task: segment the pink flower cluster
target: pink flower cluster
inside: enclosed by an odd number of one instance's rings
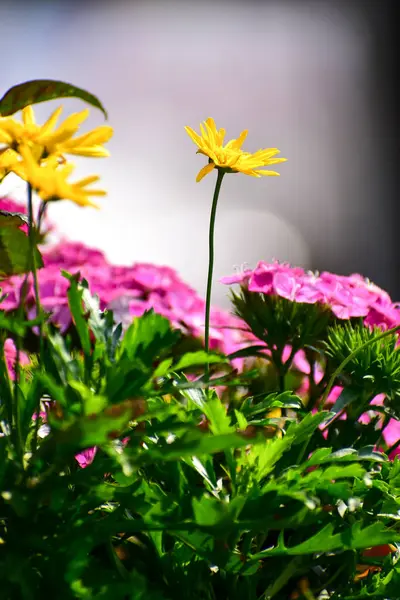
[[[111,265],[100,250],[90,248],[79,242],[62,241],[54,246],[41,248],[45,267],[38,271],[41,303],[45,311],[51,313],[51,321],[57,325],[63,333],[67,331],[72,321],[67,299],[68,280],[59,273],[62,269],[74,274],[79,272],[88,282],[91,292],[99,297],[101,308],[113,310],[116,320],[128,326],[134,317],[142,315],[145,311],[151,309],[169,319],[172,325],[182,330],[186,335],[200,338],[204,337],[204,324],[205,302],[193,289],[184,282],[172,268],[145,263],[138,263],[128,266]],[[211,308],[210,348],[229,354],[239,349],[254,339],[252,335],[244,332],[245,326],[241,320],[217,308]],[[19,276],[13,276],[1,282],[2,293],[7,295],[0,308],[6,311],[12,311],[18,307],[23,279]],[[29,318],[35,316],[35,302],[32,280],[29,278],[26,300]],[[25,207],[4,199],[0,204],[0,209],[23,213]]]
[[[329,306],[335,316],[340,319],[348,319],[352,317],[363,317],[366,325],[390,328],[400,324],[400,310],[387,293],[358,274],[343,276],[327,272],[316,274],[297,267],[292,267],[286,263],[273,262],[269,263],[260,261],[254,270],[246,269],[240,273],[222,278],[221,282],[225,284],[240,284],[250,291],[262,293],[268,295],[276,295],[300,303],[319,303]]]
[[[117,266],[110,264],[99,250],[91,249],[81,243],[63,242],[43,251],[44,267],[38,271],[41,302],[44,310],[52,313],[51,320],[60,327],[61,332],[66,332],[71,324],[71,315],[69,311],[67,299],[68,280],[61,275],[60,270],[62,269],[74,274],[79,272],[88,282],[91,292],[99,296],[101,308],[114,310],[116,320],[128,325],[135,316],[140,316],[147,310],[151,309],[169,319],[174,327],[179,328],[189,336],[200,337],[204,336],[204,301],[192,288],[182,281],[174,270],[168,267],[144,263],[136,263],[131,266]],[[229,354],[242,347],[245,338],[250,339],[251,335],[243,332],[244,325],[241,320],[223,311],[212,307],[211,314],[210,347]],[[15,276],[2,282],[3,293],[8,293],[7,297],[0,307],[5,310],[13,310],[18,307],[22,278]],[[34,289],[30,280],[26,299],[30,317],[35,316]]]

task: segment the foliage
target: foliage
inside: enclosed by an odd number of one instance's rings
[[[165,318],[151,311],[136,319],[123,335],[109,312],[101,312],[85,283],[70,275],[68,297],[79,340],[76,346],[53,329],[46,338],[42,364],[34,361],[22,370],[18,386],[11,380],[4,359],[1,363],[2,436],[0,577],[4,598],[40,598],[56,589],[58,598],[261,598],[288,598],[304,575],[312,591],[327,589],[333,598],[362,597],[366,592],[382,598],[398,584],[399,577],[394,556],[363,558],[362,553],[367,548],[400,542],[397,524],[400,499],[400,460],[391,461],[369,447],[354,448],[350,435],[345,446],[321,444],[321,428],[331,416],[328,412],[308,413],[298,395],[288,392],[257,398],[243,396],[237,408],[226,407],[215,393],[194,385],[185,374],[191,366],[204,364],[208,356],[201,351],[172,356],[181,336]],[[74,455],[97,445],[96,459],[83,470],[79,467]],[[376,574],[354,582],[360,563],[378,567]],[[215,371],[224,357],[215,354],[210,364]],[[42,418],[32,418],[40,401]],[[278,408],[282,417],[272,416]]]

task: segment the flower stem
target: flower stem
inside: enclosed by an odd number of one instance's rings
[[[28,181],[27,187],[28,205],[28,212],[29,232],[28,232],[30,244],[31,264],[31,270],[33,278],[36,309],[36,316],[41,317],[42,313],[40,299],[37,271],[36,256],[36,234],[33,214],[32,193],[32,187]],[[43,349],[43,327],[40,319],[39,326],[40,356],[42,359]]]
[[[33,279],[35,299],[36,309],[36,315],[39,319],[38,328],[39,326],[39,345],[40,367],[42,367],[44,355],[43,340],[43,328],[42,311],[37,273],[36,254],[36,239],[39,237],[40,221],[36,232],[34,220],[32,197],[32,186],[28,181],[27,186],[28,221],[29,232],[28,232],[30,244],[31,264],[31,270]],[[40,417],[39,418],[40,408],[40,397],[36,409],[36,417],[33,441],[32,446],[34,450],[36,450]]]
[[[210,217],[209,232],[209,257],[207,283],[206,297],[205,316],[205,351],[209,353],[209,341],[210,319],[210,310],[211,298],[212,282],[214,262],[214,232],[217,204],[224,173],[224,171],[218,169],[218,173],[214,193]],[[209,365],[207,361],[205,368],[205,374],[206,382],[209,378]]]

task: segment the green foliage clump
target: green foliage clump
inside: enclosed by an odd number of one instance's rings
[[[1,369],[0,508],[0,576],[3,597],[11,600],[40,599],[49,594],[64,600],[75,598],[225,599],[296,598],[323,597],[338,598],[388,597],[400,582],[395,543],[400,543],[397,527],[400,498],[400,461],[391,462],[371,444],[354,446],[349,436],[346,446],[324,441],[321,431],[333,416],[328,411],[309,412],[302,399],[290,390],[254,396],[245,393],[246,372],[241,381],[243,393],[238,396],[231,372],[220,375],[227,358],[215,353],[210,356],[211,381],[189,374],[204,365],[208,356],[202,351],[179,353],[180,334],[161,316],[148,311],[124,332],[114,324],[111,312],[101,312],[85,283],[71,276],[68,297],[76,329],[75,341],[50,330],[44,341],[42,362],[36,359],[20,370],[18,384],[12,380],[2,351]],[[74,457],[96,447],[95,459],[82,470]],[[227,397],[236,395],[236,402],[224,403],[212,389],[215,380],[224,385]],[[377,557],[363,556],[366,548],[381,547],[395,549]],[[328,337],[329,349],[342,338],[339,330]],[[360,580],[360,564],[368,576]],[[31,324],[20,323],[19,333]],[[41,418],[32,418],[40,410]]]

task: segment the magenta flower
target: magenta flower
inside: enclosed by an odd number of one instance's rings
[[[185,335],[203,338],[204,334],[204,322],[205,302],[191,287],[186,284],[172,268],[145,263],[138,263],[128,266],[110,264],[103,253],[80,243],[63,241],[43,250],[44,267],[38,271],[38,276],[41,300],[44,310],[49,313],[51,322],[59,327],[64,334],[72,324],[67,297],[68,281],[60,274],[61,268],[74,274],[79,272],[88,282],[91,293],[98,295],[101,309],[110,309],[114,311],[115,319],[127,327],[134,317],[142,315],[146,311],[151,309],[169,319],[173,327],[181,329]],[[246,332],[244,322],[224,311],[212,309],[210,338],[211,348],[230,354],[254,340],[254,336]],[[12,277],[2,282],[3,292],[9,294],[0,307],[7,311],[15,310],[19,304],[22,277]],[[26,299],[28,317],[33,318],[36,314],[34,294],[31,278],[28,278],[28,287]],[[239,361],[234,364],[239,367]]]
[[[11,379],[14,380],[15,378],[15,365],[17,354],[15,344],[13,340],[9,338],[5,340],[4,347],[4,355],[8,371]],[[28,357],[25,352],[20,351],[19,364],[23,366],[28,365],[30,361]]]
[[[400,310],[397,305],[393,304],[390,297],[387,293],[358,274],[353,274],[349,276],[342,276],[327,272],[316,274],[304,271],[302,268],[292,267],[286,263],[273,262],[267,263],[260,261],[254,270],[247,269],[235,275],[222,278],[221,282],[228,285],[238,283],[252,292],[257,292],[267,295],[276,295],[291,301],[302,303],[319,303],[329,306],[333,314],[339,319],[349,319],[353,317],[364,317],[365,325],[377,325],[383,327],[392,327],[400,322]]]
[[[81,468],[85,468],[90,465],[93,461],[97,452],[97,447],[93,447],[82,451],[75,456],[75,458]]]
[[[63,269],[67,270],[71,267],[76,267],[89,264],[93,267],[107,264],[104,254],[99,250],[90,248],[79,242],[73,242],[63,241],[52,247],[44,254],[44,263],[46,267],[52,265],[56,266],[59,270]]]
[[[383,431],[383,435],[385,442],[389,448],[399,440],[400,436],[400,422],[395,419],[391,419],[388,424]],[[396,456],[400,454],[400,447],[396,448],[391,454],[390,452],[389,458],[392,459]]]

